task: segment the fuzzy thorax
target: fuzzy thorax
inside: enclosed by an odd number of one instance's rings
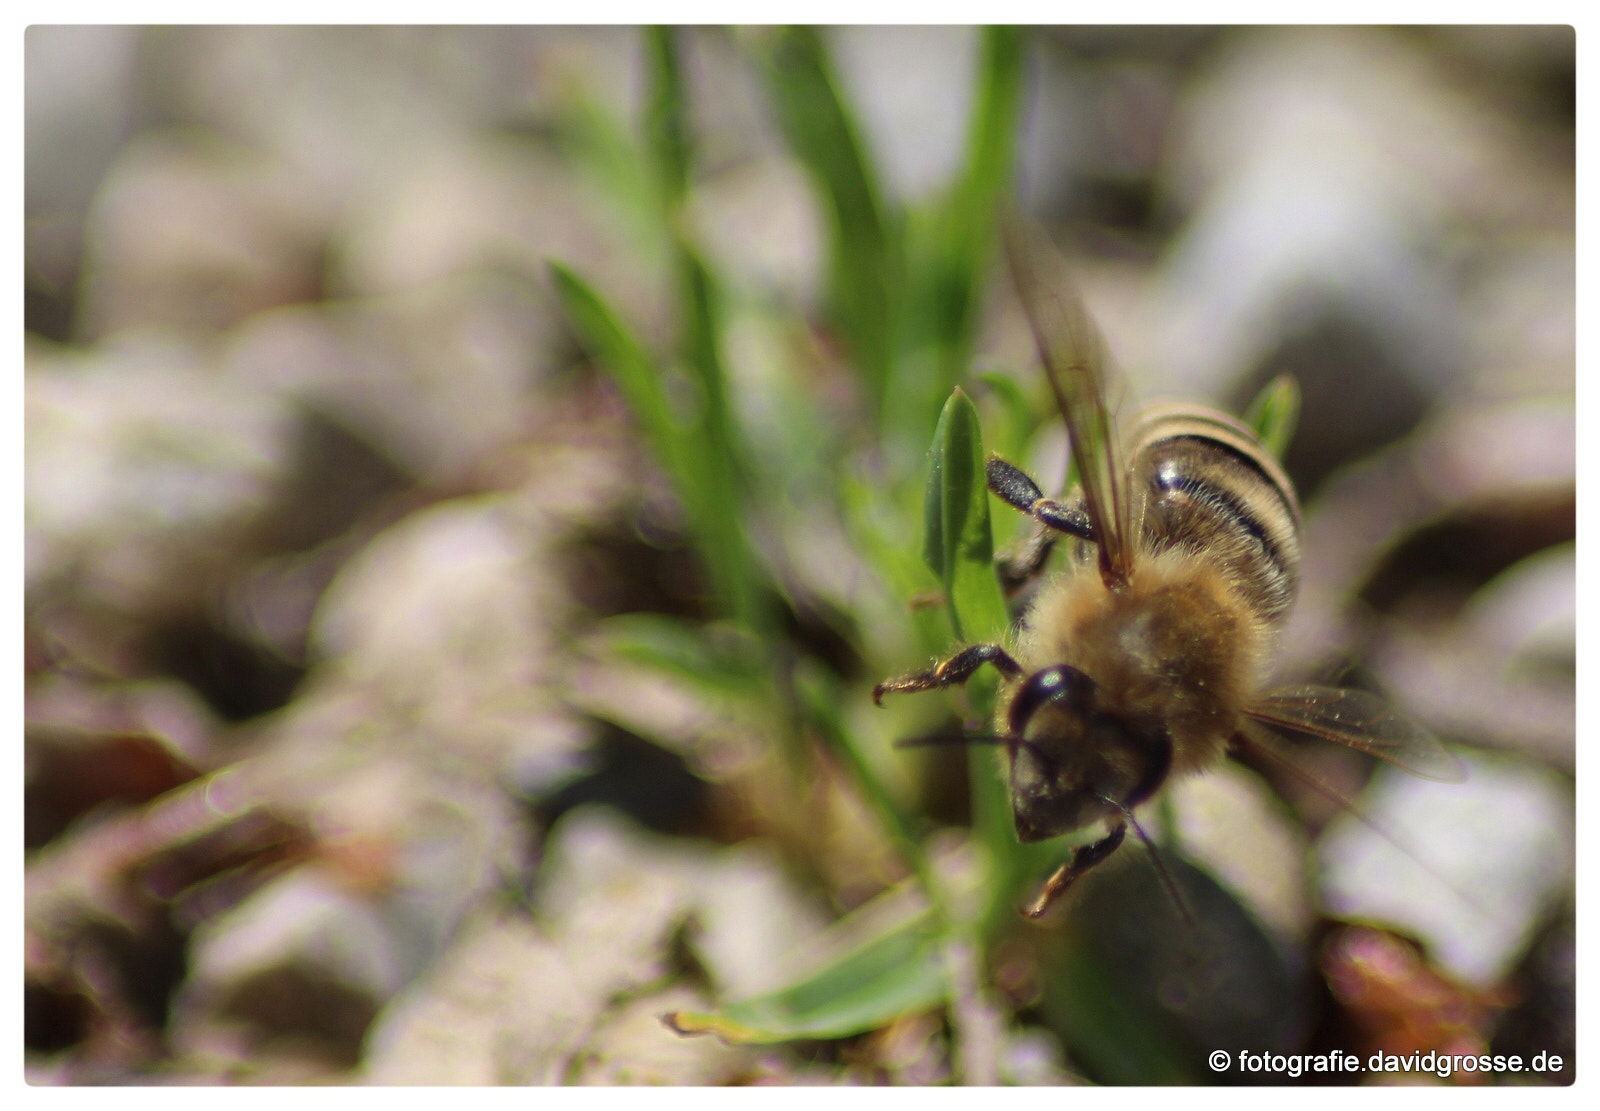
[[[1239,723],[1239,713],[1258,688],[1271,629],[1245,602],[1243,593],[1218,563],[1186,550],[1146,553],[1123,590],[1110,592],[1090,567],[1067,573],[1047,585],[1030,609],[1018,638],[1017,657],[1025,675],[1055,664],[1068,664],[1088,676],[1095,685],[1094,712],[1141,735],[1163,729],[1172,743],[1172,772],[1181,775],[1218,761]],[[1104,778],[1109,792],[1138,774],[1141,757],[1133,751],[1119,753],[1098,728],[1092,752],[1083,752],[1082,726],[1045,707],[1027,731],[1030,739],[1052,751],[1067,773],[1082,779]]]

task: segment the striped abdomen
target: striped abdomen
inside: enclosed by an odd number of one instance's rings
[[[1225,569],[1261,618],[1276,622],[1292,605],[1299,580],[1298,507],[1291,483],[1277,463],[1248,427],[1221,413],[1190,408],[1156,410],[1142,418],[1132,442],[1132,474],[1142,485],[1142,547],[1151,553],[1178,547],[1201,553]]]

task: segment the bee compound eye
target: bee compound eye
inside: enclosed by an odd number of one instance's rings
[[[1080,712],[1087,712],[1092,702],[1094,683],[1087,675],[1069,665],[1061,664],[1042,669],[1029,676],[1012,701],[1009,714],[1011,733],[1021,736],[1033,716],[1046,704],[1061,704]]]

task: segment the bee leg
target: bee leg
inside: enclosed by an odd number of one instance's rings
[[[985,468],[990,490],[1013,507],[1043,524],[1049,529],[1089,541],[1095,540],[1095,532],[1090,518],[1085,508],[1046,498],[1036,483],[1025,473],[997,456],[991,455]]]
[[[995,565],[1004,593],[1009,598],[1038,575],[1045,565],[1054,547],[1055,537],[1049,529],[1041,527],[1034,532],[1024,545],[1011,552],[1004,552],[996,556]]]
[[[1122,843],[1126,830],[1125,824],[1119,822],[1104,839],[1075,849],[1072,857],[1052,874],[1034,902],[1021,910],[1024,915],[1033,919],[1041,918],[1060,896],[1064,894],[1077,879],[1111,855]]]
[[[991,663],[1006,676],[1013,678],[1021,674],[1022,668],[1001,646],[993,644],[980,644],[968,648],[926,671],[877,684],[873,690],[873,701],[880,706],[884,693],[916,692],[935,689],[965,682],[982,664]]]

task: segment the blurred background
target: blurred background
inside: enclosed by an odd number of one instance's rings
[[[26,33],[25,1029],[31,1083],[1569,1083],[1573,1075],[1574,409],[1574,34],[1571,28],[966,29],[118,28],[31,26]],[[1175,909],[1142,847],[1128,846],[1042,926],[1015,913],[1067,848],[1014,845],[994,754],[896,740],[957,741],[971,708],[957,692],[871,704],[870,688],[959,644],[922,553],[928,443],[954,386],[972,397],[986,444],[1059,485],[1066,446],[994,246],[994,210],[1014,195],[1065,255],[1135,399],[1184,398],[1239,410],[1280,372],[1296,376],[1305,401],[1286,461],[1304,503],[1305,586],[1278,655],[1282,676],[1377,689],[1463,758],[1465,783],[1431,784],[1307,741],[1304,776],[1231,764],[1168,791],[1147,818],[1197,921]],[[1536,1073],[1284,1075],[1207,1067],[1214,1051],[1562,1055],[1564,1066]],[[992,536],[1003,547],[1028,530],[996,501]]]

